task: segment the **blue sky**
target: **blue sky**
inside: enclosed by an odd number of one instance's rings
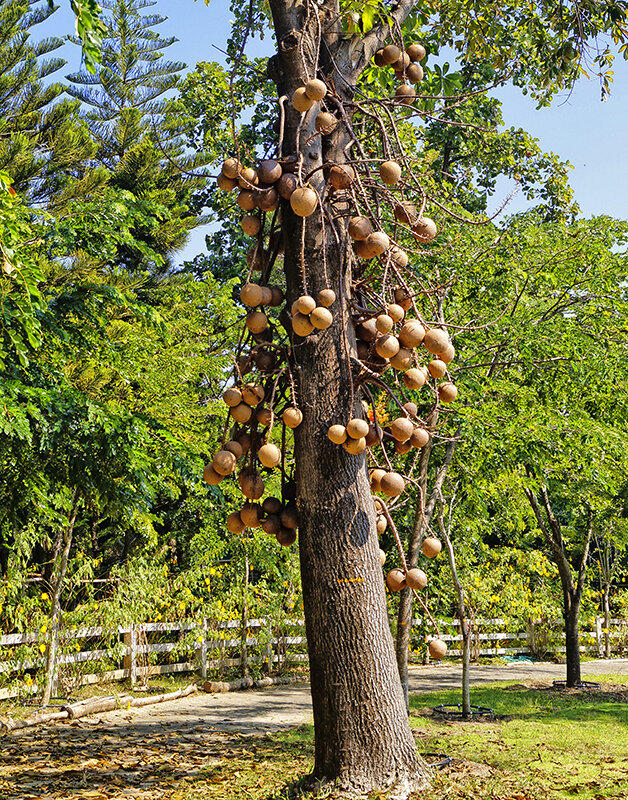
[[[571,162],[570,181],[584,216],[606,214],[628,220],[628,160],[623,142],[628,125],[628,64],[619,57],[614,65],[615,79],[611,95],[606,102],[601,102],[599,82],[581,78],[571,95],[558,97],[550,108],[537,110],[534,102],[512,87],[501,88],[496,94],[502,102],[506,126],[522,127],[538,139],[543,150],[556,152],[562,159]],[[174,35],[179,41],[166,51],[168,59],[184,61],[190,67],[203,60],[223,60],[217,47],[222,49],[229,32],[229,13],[227,0],[211,0],[209,7],[201,0],[159,0],[151,10],[169,18],[158,30],[165,36]],[[40,26],[37,35],[63,35],[73,31],[73,19],[68,0],[58,0],[61,7],[50,20]],[[181,260],[204,250],[204,233],[197,229],[180,256]],[[68,63],[63,74],[76,70],[80,62],[80,50],[68,44],[62,52]],[[272,52],[271,36],[254,44],[256,56]],[[524,198],[515,198],[508,211],[514,212],[526,207]],[[503,185],[503,194],[494,198],[494,208],[498,208],[510,189]]]

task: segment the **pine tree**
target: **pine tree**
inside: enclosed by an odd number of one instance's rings
[[[167,61],[162,52],[177,40],[173,37],[164,38],[153,29],[165,21],[166,17],[156,14],[142,14],[143,10],[157,4],[152,0],[109,0],[101,4],[111,13],[103,19],[109,31],[103,45],[101,66],[93,76],[85,70],[66,76],[71,84],[67,91],[87,107],[85,118],[98,147],[97,162],[111,171],[110,184],[131,193],[153,213],[154,225],[143,225],[135,232],[137,239],[146,243],[167,260],[168,256],[183,246],[187,233],[200,221],[189,202],[194,189],[202,182],[190,173],[205,161],[201,155],[187,156],[176,117],[168,113],[170,104],[164,93],[176,88],[184,63]],[[141,253],[132,246],[120,254],[120,262],[130,269],[145,267]]]
[[[31,28],[48,19],[55,9],[41,0],[0,0],[0,169],[9,173],[14,188],[36,202],[41,202],[47,199],[57,190],[64,174],[93,152],[88,133],[76,120],[77,102],[58,100],[64,89],[60,83],[43,83],[46,79],[64,66],[65,60],[51,55],[64,43],[59,37],[50,37],[37,42],[31,41]]]

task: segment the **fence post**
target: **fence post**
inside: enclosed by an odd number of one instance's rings
[[[123,640],[126,647],[126,653],[123,660],[123,668],[128,671],[131,685],[135,685],[137,681],[137,630],[134,624],[123,634]]]
[[[208,627],[206,618],[204,618],[202,625],[202,637],[199,648],[197,648],[197,657],[200,663],[200,676],[203,680],[207,680],[207,633]]]
[[[604,647],[602,625],[603,621],[602,617],[596,615],[595,622],[595,631],[597,648],[599,657],[604,655]]]

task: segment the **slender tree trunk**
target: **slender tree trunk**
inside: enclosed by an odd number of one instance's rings
[[[603,602],[605,626],[605,657],[610,658],[612,654],[611,651],[610,628],[611,623],[610,610],[610,586],[605,585],[603,591]]]
[[[46,664],[45,681],[42,702],[43,707],[49,703],[55,681],[56,661],[58,646],[58,631],[61,606],[61,595],[67,569],[68,560],[79,503],[78,496],[78,490],[74,489],[72,505],[67,524],[62,535],[58,540],[60,546],[55,548],[58,557],[59,551],[61,551],[58,568],[53,576],[53,591],[51,601],[50,634],[46,655]]]
[[[249,674],[248,653],[247,641],[248,635],[248,596],[249,574],[249,565],[248,554],[245,557],[243,589],[241,620],[241,666],[242,676],[246,678]]]
[[[463,639],[462,642],[463,647],[462,672],[462,683],[461,687],[462,693],[462,709],[464,717],[469,717],[471,712],[470,693],[470,665],[471,643],[470,638],[471,630],[469,621],[466,617],[460,620],[460,628]]]

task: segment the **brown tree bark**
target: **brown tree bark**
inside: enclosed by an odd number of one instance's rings
[[[385,789],[399,799],[428,786],[427,768],[417,753],[405,710],[388,620],[373,505],[364,455],[351,455],[327,439],[328,426],[362,415],[357,385],[352,389],[352,359],[357,357],[348,304],[351,296],[351,249],[344,218],[331,219],[323,164],[343,163],[355,156],[348,125],[339,125],[331,136],[320,137],[313,129],[317,106],[301,118],[287,101],[282,155],[297,154],[301,179],[316,189],[322,202],[318,211],[305,222],[286,209],[282,218],[288,305],[304,292],[314,296],[324,288],[333,288],[338,299],[331,309],[335,320],[328,330],[313,333],[303,340],[295,338],[291,366],[303,422],[294,432],[301,569],[316,740],[313,778],[354,796]],[[269,67],[281,95],[288,97],[310,78],[324,76],[344,102],[350,99],[358,74],[387,32],[375,33],[367,42],[342,39],[336,23],[319,39],[320,23],[339,14],[336,2],[307,6],[282,0],[270,0],[280,54]]]

